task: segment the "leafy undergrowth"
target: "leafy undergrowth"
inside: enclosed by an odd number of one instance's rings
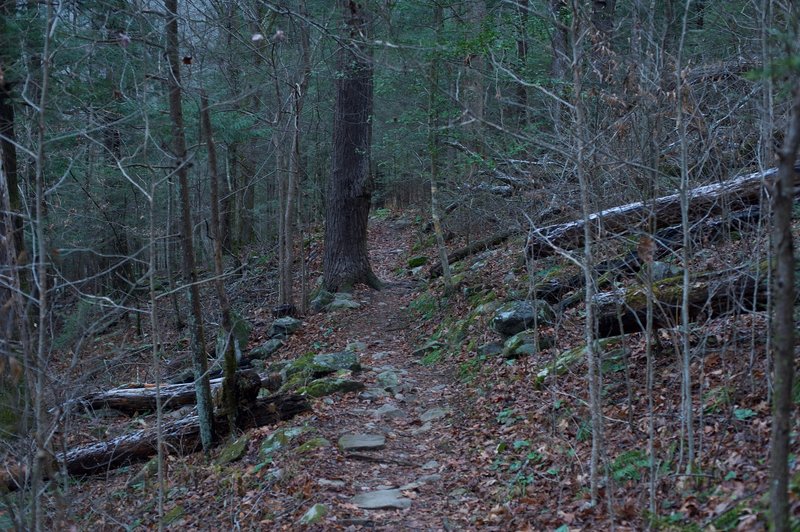
[[[390,363],[410,383],[401,396],[370,403],[354,393],[313,399],[313,412],[278,425],[250,431],[242,459],[221,465],[200,455],[168,457],[163,523],[175,529],[286,529],[298,527],[303,515],[317,503],[327,509],[316,526],[327,529],[605,530],[638,530],[647,526],[667,530],[752,530],[766,527],[770,414],[767,392],[767,322],[764,313],[744,314],[703,320],[693,326],[691,372],[696,458],[689,475],[686,431],[680,415],[681,371],[677,332],[668,328],[659,331],[652,350],[655,362],[651,413],[646,386],[646,355],[643,335],[630,335],[603,356],[603,478],[598,506],[589,505],[589,459],[592,439],[584,364],[580,361],[542,378],[540,372],[564,352],[584,344],[581,305],[570,308],[539,333],[553,339],[552,345],[533,355],[512,360],[496,355],[478,355],[478,347],[498,338],[487,326],[496,302],[527,297],[526,266],[519,256],[519,240],[469,258],[455,266],[456,293],[444,299],[441,281],[410,283],[407,260],[424,252],[432,265],[435,251],[422,245],[414,227],[390,214],[372,221],[370,240],[373,265],[380,278],[396,282],[380,293],[360,289],[355,295],[362,309],[306,317],[303,329],[290,338],[278,357],[288,360],[305,354],[340,350],[353,342],[364,342],[364,358],[374,366]],[[152,475],[137,476],[143,465],[135,464],[102,477],[70,482],[64,498],[70,502],[68,518],[53,525],[100,529],[154,528],[158,523],[157,487]],[[410,509],[365,511],[351,504],[351,497],[365,488],[409,486],[427,462],[440,479],[431,485],[408,487],[402,493],[412,501]],[[370,462],[344,455],[335,444],[341,433],[380,428],[387,438],[387,452]],[[753,244],[735,241],[699,252],[697,269],[727,269],[750,257]],[[255,326],[251,348],[265,340],[270,311],[253,301],[239,303]],[[434,430],[422,431],[415,404],[446,404],[451,412]],[[95,422],[76,431],[87,440],[151,421]],[[650,462],[648,452],[648,428],[651,418],[655,429],[655,515],[649,512]],[[410,415],[377,423],[370,409],[393,400]],[[800,514],[800,474],[793,458],[792,509]],[[351,376],[374,383],[376,372]],[[799,451],[796,435],[792,435],[793,456]],[[58,498],[53,495],[52,515],[57,516]]]

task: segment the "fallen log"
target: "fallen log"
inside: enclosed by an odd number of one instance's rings
[[[759,205],[755,205],[743,210],[734,212],[721,217],[706,219],[689,227],[692,241],[715,242],[735,231],[748,231],[753,229],[759,220],[761,213]],[[597,289],[603,289],[616,279],[638,274],[641,266],[637,253],[631,251],[614,259],[601,262],[595,266]],[[553,279],[544,294],[547,301],[556,304],[558,309],[563,311],[583,300],[583,293],[577,289],[583,288],[585,279],[582,272],[563,279]],[[654,259],[658,260],[683,247],[683,228],[679,225],[665,228],[656,232],[654,240],[658,243],[654,252]],[[566,298],[553,300],[557,296]],[[567,296],[568,292],[573,293]]]
[[[737,310],[752,312],[765,310],[767,301],[767,278],[766,265],[762,263],[760,272],[753,268],[720,274],[715,272],[693,276],[689,289],[689,317],[693,322],[700,316],[715,317]],[[646,310],[647,292],[645,287],[638,285],[626,289],[600,293],[594,299],[598,321],[598,339],[643,331],[646,320]],[[680,322],[680,314],[683,292],[681,275],[653,284],[654,307],[653,324],[654,329],[673,327]]]
[[[471,255],[500,244],[512,236],[516,232],[512,230],[506,230],[478,241],[474,242],[469,245],[452,252],[448,254],[448,263],[452,264]],[[434,279],[442,275],[442,267],[441,263],[435,263],[429,270],[429,278]]]
[[[129,463],[148,458],[157,452],[158,435],[157,427],[154,426],[109,440],[81,446],[57,455],[44,470],[51,472],[65,470],[71,476],[76,476],[103,473]],[[244,430],[262,426],[289,419],[311,408],[306,396],[294,394],[280,394],[261,399],[240,408],[237,419],[237,429]],[[192,453],[200,449],[199,418],[194,415],[175,421],[164,423],[162,427],[162,441],[169,451],[180,454]],[[26,469],[22,466],[11,466],[0,472],[0,489],[16,490],[26,485]],[[228,435],[228,419],[223,413],[216,413],[214,419],[214,434],[218,439]]]
[[[699,187],[688,191],[689,207],[689,216],[691,220],[721,214],[724,208],[738,210],[759,203],[764,192],[762,182],[766,183],[768,190],[778,171],[774,168],[763,172],[759,172],[742,176],[720,183]],[[596,238],[603,238],[607,235],[616,235],[629,233],[633,230],[645,227],[651,218],[657,229],[681,223],[680,200],[679,193],[659,198],[654,201],[638,202],[603,210],[590,215],[589,220]],[[525,250],[532,258],[537,259],[555,254],[557,249],[571,250],[583,246],[584,222],[582,218],[568,223],[549,226],[537,231],[529,237]],[[800,169],[796,169],[795,178],[795,186],[800,185]]]
[[[147,385],[138,387],[120,388],[89,394],[77,400],[71,402],[70,405],[88,411],[104,408],[113,409],[127,415],[133,415],[137,413],[152,412],[156,410],[156,398],[160,394],[162,410],[169,410],[176,409],[189,404],[196,404],[196,391],[193,382],[184,384],[170,384],[162,385],[158,394],[155,385]],[[260,385],[260,378],[253,370],[237,372],[237,383],[239,387],[238,396],[257,396]],[[215,378],[210,381],[212,394],[216,394],[222,386],[223,378]]]

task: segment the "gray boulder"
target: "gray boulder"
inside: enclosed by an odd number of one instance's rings
[[[289,316],[276,319],[270,327],[269,334],[270,338],[274,338],[283,335],[284,337],[292,334],[301,328],[302,324],[302,321]]]
[[[491,326],[493,330],[506,337],[510,337],[531,327],[537,322],[539,326],[552,324],[554,317],[554,313],[551,307],[546,303],[542,301],[514,301],[503,304],[499,307],[491,321]]]
[[[342,370],[348,370],[357,372],[362,369],[360,363],[359,356],[355,353],[347,351],[322,354],[315,355],[311,362],[311,369],[315,376],[322,376]]]
[[[261,360],[269,358],[285,345],[282,339],[272,338],[260,346],[255,348],[250,352],[249,357],[251,359],[259,359]]]
[[[353,299],[353,295],[349,293],[341,292],[335,294],[334,299],[327,306],[327,310],[331,311],[345,309],[353,309],[360,308],[361,304]]]
[[[325,310],[329,304],[333,302],[335,298],[334,294],[323,289],[320,289],[316,296],[312,300],[310,304],[311,308],[314,312],[321,312]]]

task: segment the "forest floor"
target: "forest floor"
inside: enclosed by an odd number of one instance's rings
[[[363,370],[346,377],[363,382],[367,390],[312,399],[312,411],[280,424],[248,431],[246,449],[240,460],[221,464],[218,455],[169,456],[163,523],[174,530],[273,530],[302,528],[301,519],[313,508],[323,514],[311,528],[338,530],[639,530],[648,525],[648,399],[645,389],[645,349],[640,335],[629,335],[625,354],[604,358],[605,476],[598,505],[589,505],[589,451],[592,445],[582,362],[538,385],[538,373],[560,352],[581,345],[582,325],[580,309],[565,314],[556,326],[544,331],[556,337],[556,345],[532,356],[515,360],[476,354],[476,347],[494,338],[487,326],[489,316],[474,311],[481,300],[506,300],[518,292],[513,275],[525,273],[516,253],[505,248],[472,257],[456,294],[444,300],[440,284],[410,278],[406,264],[414,246],[432,257],[435,250],[414,244],[418,228],[405,218],[371,220],[370,247],[374,271],[386,282],[384,290],[358,289],[354,295],[361,308],[305,316],[303,327],[276,356],[288,360],[310,353],[358,350]],[[685,440],[680,417],[680,366],[672,332],[661,331],[657,348],[653,402],[658,463],[654,528],[673,530],[755,530],[765,528],[770,411],[764,391],[766,320],[760,313],[706,321],[692,345],[703,347],[691,366],[696,413],[696,467],[687,476]],[[142,465],[134,465],[68,485],[69,522],[82,529],[128,530],[158,526],[156,480],[135,478]],[[266,339],[266,310],[260,307],[247,317],[259,324],[250,339],[253,348]],[[339,444],[343,436],[371,435],[361,449],[346,451]],[[417,352],[433,339],[442,341],[458,328],[459,341]],[[718,257],[746,256],[749,243],[739,250],[717,249]],[[798,516],[800,501],[793,491],[793,513]],[[153,422],[127,420],[124,428]],[[795,437],[791,450],[800,450]]]

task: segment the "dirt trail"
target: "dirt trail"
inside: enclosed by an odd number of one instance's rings
[[[320,326],[335,323],[337,344],[360,343],[363,372],[356,377],[368,387],[364,392],[329,397],[315,402],[315,414],[304,422],[315,427],[323,437],[335,443],[344,435],[364,434],[385,437],[385,446],[379,449],[344,451],[334,446],[313,462],[304,462],[305,473],[317,485],[303,508],[318,502],[327,505],[329,512],[322,526],[365,527],[392,530],[429,530],[462,528],[465,522],[459,524],[457,502],[447,495],[458,488],[459,479],[451,474],[453,464],[461,459],[453,442],[456,417],[452,402],[457,386],[439,365],[425,366],[412,354],[416,325],[407,307],[414,296],[415,284],[394,278],[392,273],[408,256],[407,236],[391,222],[384,222],[371,229],[373,267],[386,285],[382,291],[360,290],[355,294],[362,308],[323,317]],[[366,509],[357,507],[374,503],[353,498],[381,490],[399,490],[379,492],[376,504],[402,507],[398,509]],[[308,325],[312,327],[317,320],[311,319]]]

